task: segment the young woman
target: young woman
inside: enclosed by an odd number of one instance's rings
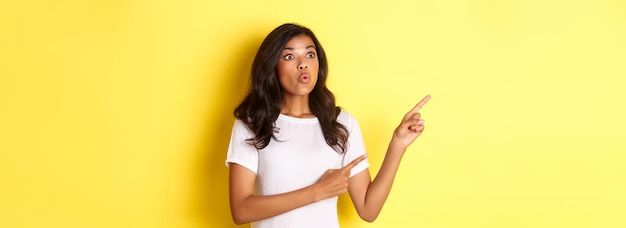
[[[334,97],[325,84],[328,72],[326,55],[320,43],[310,29],[294,24],[284,24],[273,30],[262,43],[253,62],[250,88],[245,98],[234,112],[236,119],[233,128],[226,163],[230,167],[229,186],[231,212],[236,224],[252,223],[253,227],[339,227],[336,205],[338,195],[348,192],[360,217],[369,222],[374,221],[380,212],[389,193],[402,157],[407,147],[424,131],[424,121],[418,111],[431,97],[427,96],[406,114],[394,132],[381,168],[372,182],[368,169],[369,165],[359,125],[353,116],[336,106]]]

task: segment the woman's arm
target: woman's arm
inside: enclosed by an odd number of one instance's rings
[[[258,196],[254,194],[254,189],[256,174],[248,169],[235,163],[230,163],[229,186],[231,213],[233,219],[236,224],[243,224],[269,218],[311,203],[339,195],[348,191],[350,169],[366,158],[366,156],[361,156],[343,168],[328,170],[315,184],[301,189],[286,193],[276,195],[262,196]]]
[[[374,221],[379,214],[388,196],[390,191],[401,160],[407,147],[414,142],[417,137],[420,136],[424,128],[424,120],[420,119],[421,115],[418,111],[430,98],[430,96],[426,96],[409,112],[404,117],[401,123],[395,130],[382,165],[374,180],[372,182],[368,169],[350,178],[349,187],[349,192],[354,205],[360,217],[364,220],[370,222]]]

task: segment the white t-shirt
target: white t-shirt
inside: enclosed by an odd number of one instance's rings
[[[366,152],[359,125],[353,116],[343,110],[336,120],[345,126],[349,131],[348,145],[346,153],[340,154],[327,145],[317,118],[296,118],[280,114],[274,125],[280,131],[274,134],[278,140],[272,139],[266,148],[259,150],[244,141],[255,136],[241,120],[236,120],[233,127],[226,163],[236,163],[256,173],[256,195],[272,195],[284,193],[300,189],[315,184],[328,169],[339,169]],[[262,228],[303,227],[339,227],[337,215],[337,197],[327,199],[313,203],[273,217],[252,223],[252,227]],[[366,158],[351,170],[351,177],[368,168],[369,164]]]

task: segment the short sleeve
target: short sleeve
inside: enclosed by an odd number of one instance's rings
[[[349,131],[348,146],[347,150],[344,156],[342,163],[342,167],[347,165],[355,159],[364,154],[366,154],[365,146],[361,131],[357,121],[352,115],[344,111],[342,111],[338,117],[338,122],[342,123]],[[365,170],[370,166],[367,158],[351,169],[350,177],[351,177]]]
[[[258,152],[256,147],[246,142],[246,139],[253,138],[254,135],[244,122],[238,119],[234,123],[229,144],[226,162],[226,166],[229,167],[230,163],[235,163],[244,167],[250,170],[256,174],[258,167]]]

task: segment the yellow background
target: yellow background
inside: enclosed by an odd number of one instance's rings
[[[624,103],[626,96],[626,3],[621,0],[587,0],[347,1],[154,1],[140,0],[46,1],[0,2],[0,227],[236,227],[230,217],[227,198],[227,169],[224,162],[233,119],[232,111],[245,93],[251,60],[262,40],[274,27],[286,22],[296,22],[312,28],[329,55],[330,71],[329,86],[338,98],[338,104],[356,116],[363,130],[374,175],[378,170],[391,134],[403,114],[428,93],[433,99],[421,110],[426,121],[426,132],[406,153],[391,194],[378,220],[371,224],[359,220],[346,195],[339,202],[341,227],[626,227],[626,127]]]

